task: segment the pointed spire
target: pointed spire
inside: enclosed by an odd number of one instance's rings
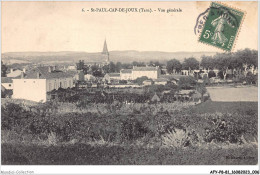
[[[102,54],[108,54],[107,43],[106,42],[106,38],[105,40]]]
[[[107,47],[106,39],[105,38],[103,50],[102,54],[106,55],[106,63],[108,64],[110,62],[109,57],[109,53]]]

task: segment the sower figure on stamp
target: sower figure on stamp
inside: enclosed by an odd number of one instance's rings
[[[214,44],[218,43],[223,45],[222,46],[226,45],[225,44],[228,40],[224,34],[223,32],[224,32],[226,24],[227,24],[233,28],[234,28],[234,24],[233,26],[229,21],[229,19],[231,19],[228,13],[229,12],[224,12],[223,14],[211,22],[211,25],[214,27],[216,27],[213,35],[211,39],[212,39]]]

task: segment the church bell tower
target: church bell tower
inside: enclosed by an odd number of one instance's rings
[[[109,54],[106,41],[105,39],[104,44],[102,54],[106,56],[106,63],[108,64],[110,62],[109,58]]]

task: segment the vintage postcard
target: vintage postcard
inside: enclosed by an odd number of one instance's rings
[[[169,1],[165,2],[103,1],[68,1],[64,2],[54,1],[1,1],[1,174],[42,174],[133,173],[143,169],[143,173],[159,173],[242,174],[258,174],[258,30],[258,2],[252,1],[213,2],[209,1]],[[140,165],[132,166],[113,168],[113,165]],[[177,165],[201,165],[187,168]],[[110,165],[102,168],[89,165]],[[172,165],[170,166],[141,166],[141,165]],[[244,168],[226,165],[246,165]],[[61,167],[55,165],[75,165]]]

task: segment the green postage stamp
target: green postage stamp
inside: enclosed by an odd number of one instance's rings
[[[200,36],[199,39],[200,42],[208,44],[217,47],[226,51],[231,51],[235,43],[235,40],[239,32],[240,25],[242,24],[243,18],[245,15],[245,13],[241,11],[227,6],[219,3],[212,2],[211,5],[204,27]]]

